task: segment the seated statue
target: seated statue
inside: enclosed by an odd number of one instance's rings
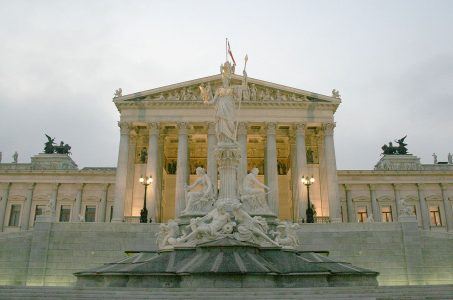
[[[167,224],[163,223],[160,225],[160,229],[158,233],[156,235],[159,249],[165,248],[176,244],[177,238],[179,234],[179,226],[177,222],[171,219],[169,220],[168,220]]]
[[[257,178],[259,172],[258,168],[253,168],[250,173],[245,176],[241,196],[241,200],[246,210],[256,213],[270,212],[268,205],[265,198],[266,194],[264,190],[270,191],[269,187],[261,183]]]
[[[215,199],[216,193],[214,186],[205,171],[203,167],[196,167],[196,173],[199,177],[193,184],[189,186],[185,186],[186,196],[186,208],[182,213],[184,214],[196,212],[200,212],[203,213],[207,211],[211,208],[213,203]],[[202,186],[202,189],[198,191],[191,191],[198,185]]]
[[[400,216],[409,216],[413,215],[413,211],[412,209],[402,197],[399,201],[399,212]]]
[[[270,234],[274,236],[274,241],[284,248],[285,248],[293,249],[300,245],[297,237],[296,230],[300,226],[297,224],[295,224],[287,222],[280,222],[276,227],[276,231],[271,231]]]
[[[225,205],[220,202],[215,209],[210,212],[204,217],[200,218],[191,219],[189,226],[191,230],[191,232],[177,239],[178,244],[185,243],[198,244],[196,243],[218,238],[224,231],[228,231],[230,228],[223,228],[230,223],[230,216],[226,210]]]
[[[262,246],[279,246],[277,242],[273,241],[268,235],[267,237],[268,225],[266,220],[260,216],[251,217],[246,211],[241,208],[242,204],[237,204],[233,206],[233,215],[237,224],[237,230],[234,234],[235,239],[241,241],[250,242]]]

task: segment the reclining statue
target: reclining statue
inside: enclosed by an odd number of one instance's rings
[[[225,225],[231,223],[229,214],[226,210],[225,205],[221,203],[218,203],[216,208],[214,209],[205,216],[200,218],[191,219],[189,226],[191,230],[191,232],[177,239],[177,244],[186,243],[196,244],[203,241],[216,239],[223,233]]]
[[[251,212],[256,213],[261,213],[270,212],[269,206],[266,201],[266,194],[264,190],[267,190],[269,193],[270,188],[260,182],[257,178],[259,172],[258,168],[253,168],[250,173],[245,176],[241,196],[241,201],[244,205],[245,209]]]
[[[193,213],[204,213],[210,210],[215,200],[216,192],[214,186],[205,171],[203,167],[196,167],[196,173],[199,177],[193,184],[189,186],[185,186],[186,196],[186,207],[182,213],[184,214]],[[198,185],[202,186],[202,189],[198,191],[191,191]]]

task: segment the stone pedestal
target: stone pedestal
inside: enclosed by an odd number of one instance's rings
[[[241,156],[239,146],[236,144],[218,144],[216,151],[220,181],[219,193],[218,200],[219,203],[225,203],[229,209],[231,205],[239,203],[238,197],[237,182],[237,171]]]
[[[65,154],[49,154],[41,153],[32,157],[31,158],[31,168],[34,170],[77,170],[78,168],[77,164],[73,161],[69,155]]]
[[[375,170],[389,170],[396,171],[417,170],[421,170],[422,168],[420,161],[420,158],[410,154],[405,155],[384,155],[374,167]]]

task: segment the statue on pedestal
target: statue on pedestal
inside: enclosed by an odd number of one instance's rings
[[[18,163],[18,153],[19,152],[15,151],[12,157],[13,157],[13,163]]]
[[[201,96],[205,104],[215,104],[215,126],[217,138],[219,144],[232,144],[236,143],[237,128],[236,115],[237,112],[235,106],[235,97],[242,97],[243,91],[247,90],[247,74],[244,67],[242,85],[239,86],[231,85],[231,79],[234,72],[234,65],[227,61],[221,66],[222,82],[222,86],[215,91],[214,97],[212,97],[212,93],[206,87],[202,86],[199,87]]]
[[[210,178],[206,173],[204,168],[200,167],[196,167],[196,173],[199,177],[193,184],[189,186],[185,186],[186,196],[186,209],[181,213],[185,214],[193,212],[205,212],[207,206],[211,207],[215,200],[216,193],[213,185]],[[203,188],[199,191],[190,191],[193,189],[199,185]]]
[[[270,212],[268,205],[265,198],[266,194],[265,190],[267,190],[267,194],[270,190],[269,187],[261,183],[256,177],[259,172],[258,168],[254,167],[250,173],[246,175],[244,179],[242,192],[241,196],[241,200],[244,205],[249,211],[258,212]]]

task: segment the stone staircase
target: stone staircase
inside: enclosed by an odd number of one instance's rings
[[[64,287],[37,287],[15,286],[0,286],[0,299],[19,299],[24,300],[31,299],[35,300],[40,299],[46,300],[61,299],[107,299],[111,300],[120,299],[224,299],[232,300],[237,299],[310,299],[318,300],[323,299],[338,299],[342,300],[351,299],[390,299],[418,300],[425,299],[453,299],[453,285],[427,285],[423,286],[392,286],[370,287],[340,287],[318,288],[249,288],[245,289],[235,288],[195,289],[186,288],[174,289],[112,288],[86,288]]]

